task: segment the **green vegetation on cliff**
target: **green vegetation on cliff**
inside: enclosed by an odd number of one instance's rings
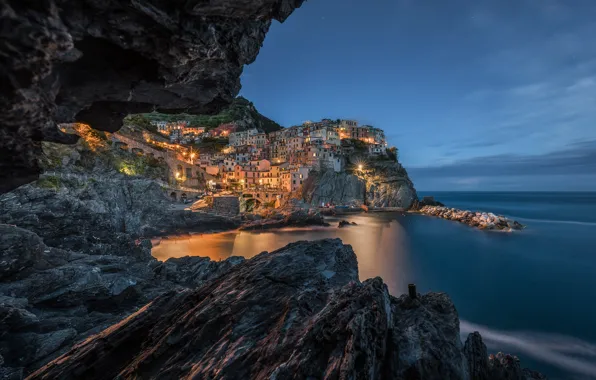
[[[130,176],[137,176],[154,179],[167,180],[167,165],[152,157],[139,155],[112,146],[107,133],[95,130],[85,124],[73,124],[68,132],[81,136],[80,140],[74,145],[66,145],[47,142],[42,142],[43,155],[40,159],[40,165],[45,171],[54,172],[62,172],[66,171],[73,174],[91,174],[95,172],[118,172]],[[52,177],[46,177],[38,181],[38,187],[57,189],[61,186]]]
[[[259,113],[252,102],[242,97],[236,97],[233,102],[219,113],[215,115],[192,115],[183,113],[179,114],[164,114],[156,112],[142,114],[130,115],[125,118],[125,123],[129,123],[146,129],[150,131],[154,131],[155,127],[151,126],[150,121],[160,121],[173,122],[183,120],[189,121],[191,126],[204,127],[208,130],[216,127],[220,125],[234,122],[242,128],[256,127],[262,129],[267,133],[279,130],[282,128],[279,124]]]

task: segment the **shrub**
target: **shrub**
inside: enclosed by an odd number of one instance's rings
[[[42,177],[36,181],[36,185],[41,188],[56,190],[58,190],[61,186],[62,188],[62,183],[61,179],[57,176],[46,176]]]
[[[399,158],[399,151],[396,147],[392,147],[385,150],[388,157],[392,160],[397,162]]]

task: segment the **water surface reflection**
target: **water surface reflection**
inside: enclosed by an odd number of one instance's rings
[[[328,221],[334,227],[293,228],[262,232],[252,232],[238,231],[214,234],[194,235],[164,239],[152,250],[153,256],[160,260],[165,260],[171,257],[196,256],[208,257],[214,260],[221,260],[231,256],[242,256],[250,258],[264,251],[272,251],[299,240],[314,240],[326,238],[340,238],[344,243],[352,246],[358,258],[360,278],[362,280],[378,276],[384,279],[392,294],[402,294],[407,288],[407,283],[412,280],[409,275],[408,251],[409,247],[406,229],[408,224],[406,220],[409,216],[386,214],[372,216],[361,214],[343,218],[357,223],[359,225],[342,228],[336,227],[340,219],[330,217]]]

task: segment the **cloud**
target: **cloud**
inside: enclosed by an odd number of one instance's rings
[[[592,139],[596,138],[596,58],[596,44],[591,43],[591,36],[596,35],[596,21],[591,17],[596,11],[596,1],[579,0],[574,8],[562,0],[520,0],[516,6],[515,17],[511,17],[512,4],[508,2],[494,3],[478,3],[469,13],[471,26],[477,29],[482,42],[491,48],[486,54],[478,56],[474,64],[483,71],[483,86],[471,89],[462,99],[462,108],[454,112],[454,118],[463,114],[472,115],[464,122],[477,127],[469,135],[466,141],[454,141],[450,148],[458,145],[461,150],[491,147],[493,152],[510,150],[507,146],[510,142],[552,149],[569,142],[571,136]]]
[[[580,375],[582,379],[596,379],[596,346],[587,342],[571,337],[561,335],[537,333],[533,332],[505,331],[495,330],[485,326],[475,324],[462,320],[460,324],[461,332],[464,336],[477,330],[480,334],[489,351],[500,350],[524,355],[574,374]]]
[[[542,147],[542,149],[553,149],[578,138],[596,139],[596,75],[575,75],[568,73],[555,76],[539,82],[530,82],[512,86],[508,88],[479,90],[470,93],[464,100],[471,108],[487,110],[477,115],[474,122],[479,128],[464,139],[452,141],[451,148],[465,149],[495,147],[501,145],[506,148],[511,142],[523,143],[527,146]]]
[[[409,167],[409,173],[415,177],[456,177],[513,176],[562,175],[579,174],[596,175],[596,140],[573,143],[563,149],[543,154],[531,155],[503,154],[460,160],[447,165],[420,167]]]

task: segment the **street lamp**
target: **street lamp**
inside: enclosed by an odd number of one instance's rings
[[[362,171],[363,167],[361,163],[359,166],[358,164],[358,170],[361,171]]]

